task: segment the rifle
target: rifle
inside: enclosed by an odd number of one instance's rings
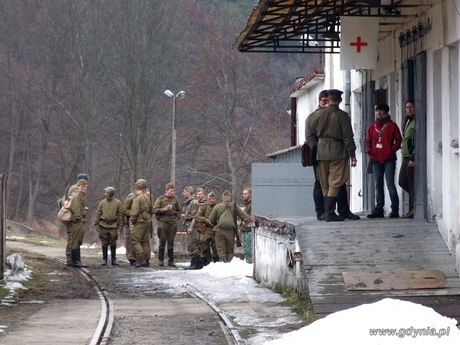
[[[237,247],[241,247],[242,245],[238,232],[237,217],[236,208],[237,206],[235,202],[234,205],[234,210],[233,214],[234,218],[234,232],[236,240],[236,243]]]

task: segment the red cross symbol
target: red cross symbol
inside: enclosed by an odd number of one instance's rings
[[[359,35],[356,42],[352,42],[351,41],[350,46],[356,46],[357,48],[357,53],[359,53],[361,52],[361,48],[362,46],[366,46],[369,44],[366,42],[361,42],[361,38]]]

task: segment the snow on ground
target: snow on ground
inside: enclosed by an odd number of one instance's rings
[[[297,344],[329,344],[378,345],[394,344],[447,345],[460,344],[460,331],[456,325],[456,320],[441,316],[432,309],[415,303],[393,299],[384,299],[376,303],[366,304],[332,314],[296,331],[285,334],[277,333],[276,327],[291,324],[297,324],[301,322],[295,313],[289,308],[278,303],[285,301],[281,296],[260,285],[252,278],[253,266],[235,257],[231,263],[212,263],[200,270],[157,270],[141,275],[145,285],[154,281],[168,287],[170,293],[177,294],[192,289],[200,292],[206,299],[214,302],[237,324],[256,329],[255,335],[246,341],[247,345],[258,344],[272,345]],[[18,281],[29,277],[22,272],[15,275],[5,287],[13,290],[20,287]],[[238,304],[238,308],[226,309],[226,305]],[[266,304],[265,308],[253,308],[257,304]],[[183,267],[189,266],[189,262],[176,264]],[[125,248],[119,248],[116,253],[123,254]],[[94,245],[89,248],[98,249]]]

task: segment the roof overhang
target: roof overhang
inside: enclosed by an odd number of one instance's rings
[[[233,47],[241,52],[310,53],[340,53],[340,16],[368,16],[379,17],[379,30],[382,35],[391,31],[390,26],[402,26],[405,17],[416,17],[420,7],[431,6],[431,4],[421,4],[419,0],[377,0],[260,0],[255,5],[244,29],[235,40]]]

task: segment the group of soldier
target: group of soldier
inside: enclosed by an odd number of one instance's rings
[[[139,179],[132,185],[132,190],[123,203],[115,197],[115,190],[112,186],[105,188],[105,197],[98,205],[94,226],[99,235],[102,247],[102,265],[107,267],[109,248],[111,256],[111,266],[119,265],[116,257],[117,241],[120,234],[124,229],[127,260],[136,268],[149,266],[151,253],[150,240],[153,236],[153,214],[157,221],[157,232],[159,240],[158,256],[159,266],[164,266],[165,254],[168,260],[167,265],[174,268],[174,244],[178,223],[183,214],[183,230],[187,233],[188,251],[191,259],[189,269],[200,269],[211,262],[230,262],[234,256],[235,234],[236,217],[241,218],[241,234],[245,258],[248,263],[252,263],[252,242],[251,229],[246,223],[254,218],[251,215],[252,190],[248,187],[243,190],[244,207],[240,207],[233,203],[231,192],[227,190],[222,194],[222,203],[217,204],[217,198],[214,192],[207,193],[201,188],[194,189],[191,185],[183,189],[184,205],[182,209],[179,201],[175,194],[175,187],[173,183],[166,183],[165,193],[155,200],[149,191],[147,183],[144,179]],[[88,174],[78,174],[76,183],[67,189],[64,198],[65,202],[72,201],[69,207],[72,213],[72,218],[67,227],[68,240],[66,249],[67,265],[75,267],[88,267],[81,262],[80,247],[84,238],[86,212],[85,195],[88,184]],[[233,227],[225,227],[221,218],[227,209],[234,217]]]

